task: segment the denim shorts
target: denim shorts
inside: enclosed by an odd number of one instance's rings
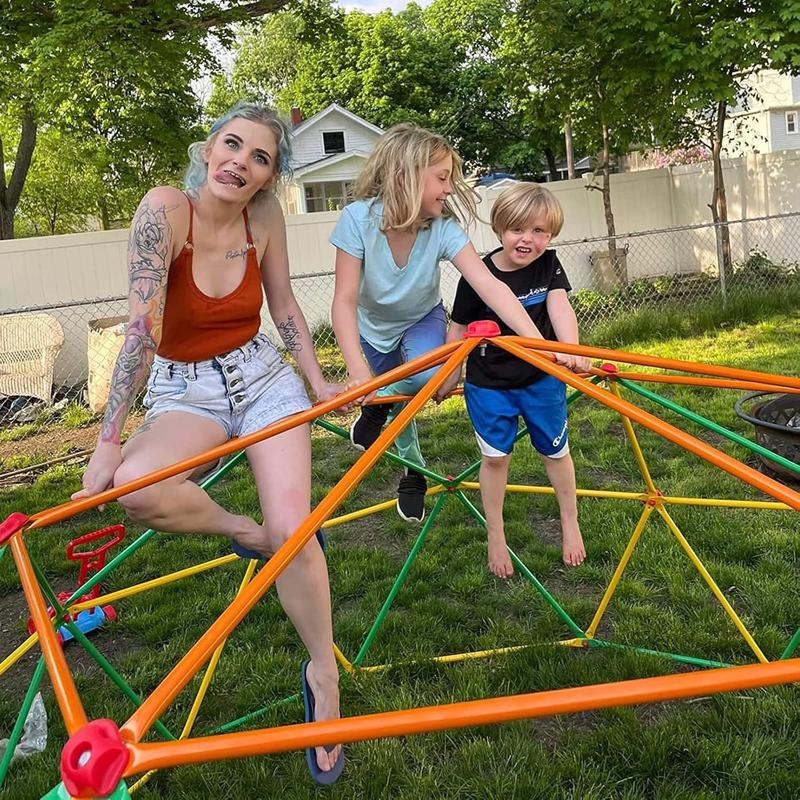
[[[285,362],[266,335],[259,334],[239,348],[208,360],[193,362],[177,362],[155,355],[143,403],[147,409],[145,419],[150,420],[166,412],[180,411],[208,418],[222,427],[229,438],[244,436],[264,428],[276,421],[311,406],[303,383],[290,365]]]

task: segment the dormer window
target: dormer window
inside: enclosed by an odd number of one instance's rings
[[[322,133],[323,139],[323,150],[326,155],[330,155],[345,152],[345,148],[344,131],[325,131]]]

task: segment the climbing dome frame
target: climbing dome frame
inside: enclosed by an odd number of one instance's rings
[[[669,505],[786,510],[800,511],[800,494],[622,398],[622,387],[800,474],[800,466],[639,385],[654,382],[800,394],[798,378],[543,340],[495,336],[478,326],[464,341],[448,344],[323,403],[252,434],[92,497],[73,501],[29,516],[15,512],[0,527],[0,556],[11,550],[36,631],[0,663],[1,675],[37,644],[42,652],[0,766],[1,785],[46,667],[69,738],[61,754],[61,781],[46,798],[93,797],[127,798],[158,769],[186,764],[493,723],[622,705],[670,700],[800,681],[800,659],[792,657],[800,642],[800,629],[790,638],[779,660],[769,661],[669,513]],[[661,656],[707,669],[692,672],[239,732],[233,730],[267,711],[260,709],[198,738],[190,736],[227,638],[319,528],[343,524],[388,508],[394,500],[335,518],[334,512],[383,455],[421,470],[433,483],[434,505],[363,644],[351,660],[336,646],[336,656],[346,673],[383,670],[390,665],[366,663],[370,647],[446,502],[458,503],[483,525],[484,519],[466,493],[480,487],[471,480],[480,466],[479,460],[454,478],[409,464],[386,450],[454,370],[479,346],[496,346],[556,377],[575,390],[567,401],[587,396],[619,413],[644,483],[638,492],[579,489],[577,495],[638,503],[643,509],[594,615],[583,629],[511,550],[511,560],[559,618],[570,635],[556,644],[578,648],[620,648]],[[235,555],[225,556],[83,602],[75,602],[156,534],[147,530],[61,604],[25,545],[24,537],[131,492],[228,455],[237,454],[202,485],[208,487],[225,476],[244,456],[245,447],[310,421],[345,438],[348,433],[323,417],[359,397],[434,366],[440,367],[417,396],[381,398],[380,402],[408,402],[277,552],[257,571],[258,561],[249,561],[235,599],[146,698],[140,698],[65,614],[119,600],[239,560]],[[659,516],[752,651],[755,663],[735,666],[686,654],[669,653],[598,638],[597,629],[652,515]],[[772,501],[670,496],[656,486],[633,426],[634,421],[768,495]],[[89,721],[55,632],[63,623],[137,709],[120,727],[110,719]],[[180,737],[174,736],[159,718],[203,667],[207,667]],[[558,350],[608,362],[580,376],[554,363],[549,352]],[[490,650],[431,656],[431,661],[448,662],[498,655],[529,646],[523,645]],[[620,372],[614,362],[659,368],[670,373]],[[509,485],[509,492],[552,493],[552,488]],[[143,741],[154,727],[164,741]],[[48,615],[47,604],[56,610],[55,620]],[[125,779],[143,775],[129,786]]]

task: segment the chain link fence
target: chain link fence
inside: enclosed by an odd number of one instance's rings
[[[603,326],[646,309],[688,311],[703,304],[719,308],[739,297],[757,304],[760,297],[777,294],[800,297],[800,213],[728,222],[731,268],[721,271],[722,249],[717,229],[709,224],[596,238],[553,243],[573,287],[572,302],[579,319],[583,340],[590,343]],[[78,421],[92,419],[104,409],[114,362],[124,337],[127,306],[126,297],[104,297],[76,303],[0,310],[0,428],[47,425],[65,413]],[[295,295],[308,320],[325,374],[333,381],[346,377],[329,320],[335,278],[331,271],[292,277]],[[452,264],[442,264],[442,293],[446,307],[451,307],[459,276]],[[278,344],[279,339],[269,318],[265,316],[263,328]]]

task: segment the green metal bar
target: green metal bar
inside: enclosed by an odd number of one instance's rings
[[[143,702],[138,696],[76,625],[68,619],[64,618],[66,613],[65,608],[60,605],[52,589],[49,585],[37,564],[32,560],[33,567],[38,581],[47,600],[55,611],[54,623],[59,627],[65,625],[75,639],[98,664],[111,680],[134,705],[138,708]],[[177,739],[161,722],[156,721],[155,726],[165,737],[171,740]]]
[[[71,796],[62,782],[51,790],[40,799],[42,800],[72,800]],[[127,785],[121,780],[112,793],[105,798],[105,800],[130,800],[131,796],[128,791]]]
[[[426,467],[401,457],[397,454],[386,450],[383,455],[390,460],[420,473],[432,480],[443,485],[448,485],[450,480],[432,471]],[[349,434],[345,429],[319,417],[314,423],[322,428],[334,433],[349,441]]]
[[[46,665],[44,657],[40,657],[22,704],[19,714],[9,738],[0,768],[0,788],[3,785],[17,746],[23,734],[24,725],[44,674]]]
[[[667,652],[618,643],[612,642],[605,640],[593,638],[585,640],[589,647],[594,647],[627,650],[642,654],[667,658],[674,661],[699,666],[715,668],[718,667],[728,667],[733,666],[733,664]]]
[[[787,659],[791,657],[797,648],[800,644],[800,629],[798,629],[790,641],[787,647],[781,656],[779,660]]]
[[[301,699],[302,695],[297,693],[241,717],[219,726],[210,731],[210,735],[227,732],[236,728],[251,720],[264,715],[271,709],[283,706]]]
[[[375,636],[399,591],[417,555],[423,544],[432,525],[448,496],[448,493],[443,493],[438,498],[428,518],[414,544],[382,607],[357,655],[353,660],[353,666],[358,666],[364,659]]]
[[[510,547],[506,546],[512,560],[527,579],[573,633],[580,638],[585,638],[586,634],[569,615],[513,551]],[[466,496],[462,490],[456,490],[455,494],[478,521],[486,528],[486,521],[474,505]]]
[[[618,382],[630,390],[710,430],[715,432],[732,441],[800,475],[800,465],[702,416],[680,405],[625,379],[619,378]]]

